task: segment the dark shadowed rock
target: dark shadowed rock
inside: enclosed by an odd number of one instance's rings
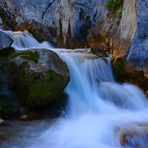
[[[0,30],[0,50],[2,50],[4,48],[10,47],[13,42],[12,40],[7,34]]]
[[[0,124],[1,126],[4,122],[4,121],[1,117],[0,119]]]
[[[18,104],[14,104],[11,100],[14,100],[9,98],[11,97],[8,96],[8,94],[1,93],[0,96],[0,117],[4,118],[2,119],[6,119],[16,116],[19,112],[19,108]]]
[[[31,112],[20,116],[20,120],[25,121],[38,120],[43,118],[43,115],[40,113],[35,112]]]
[[[10,47],[6,48],[4,48],[0,49],[0,117],[4,118],[4,119],[8,118],[12,115],[16,114],[17,110],[17,107],[16,102],[13,102],[13,97],[11,96],[9,91],[8,90],[8,69],[9,57],[14,53],[14,49]]]
[[[143,68],[143,72],[144,70],[145,76],[146,74],[148,78],[148,59],[147,57],[144,61]]]
[[[46,41],[50,41],[50,42],[55,44],[57,42],[56,39],[56,30],[53,25],[53,27],[49,27],[46,25],[42,25],[44,24],[40,23],[33,21],[34,22],[30,22],[28,26],[28,30],[37,40],[41,42]]]
[[[113,71],[115,75],[117,80],[120,82],[128,82],[136,85],[140,87],[145,93],[146,95],[148,91],[148,77],[146,77],[146,75],[143,71],[136,68],[134,63],[126,61],[124,58],[119,58],[117,59],[113,61],[112,60]]]

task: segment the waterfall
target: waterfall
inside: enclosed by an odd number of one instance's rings
[[[66,110],[65,114],[57,119],[47,130],[41,131],[39,135],[38,134],[36,138],[28,140],[31,142],[25,144],[24,148],[92,148],[121,148],[123,147],[120,143],[119,132],[121,129],[128,128],[136,128],[138,124],[144,124],[148,123],[148,102],[144,94],[135,86],[131,84],[126,83],[122,84],[118,84],[114,79],[111,66],[110,57],[104,59],[100,58],[96,58],[96,56],[89,53],[89,50],[85,49],[70,50],[66,49],[56,49],[52,47],[48,43],[44,44],[41,44],[34,39],[30,34],[26,33],[19,33],[7,32],[14,42],[12,46],[19,50],[31,48],[47,48],[54,51],[67,63],[70,73],[70,82],[65,91],[67,93],[69,100]],[[148,143],[146,143],[147,141],[142,139],[138,141],[141,148],[146,148]],[[136,147],[134,139],[129,146],[123,146],[129,148]],[[14,148],[18,148],[15,145]],[[13,148],[13,145],[10,146]]]
[[[6,31],[0,30],[2,31],[7,34],[8,34],[11,39],[13,40],[13,44],[11,45],[14,49],[19,50],[24,50],[30,48],[48,48],[52,46],[47,42],[46,41],[41,43],[40,43],[34,38],[33,37],[28,31],[22,32],[19,31],[15,32],[10,31]]]

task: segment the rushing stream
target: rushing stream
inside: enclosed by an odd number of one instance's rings
[[[10,148],[77,148],[123,148],[121,147],[132,148],[147,148],[148,146],[148,137],[133,138],[133,139],[128,146],[120,144],[119,132],[123,129],[127,128],[131,128],[137,130],[137,125],[144,124],[144,125],[148,123],[148,104],[147,99],[141,91],[136,87],[130,84],[117,84],[113,76],[110,61],[110,57],[105,59],[97,58],[93,55],[89,53],[89,49],[79,49],[75,50],[61,49],[54,48],[46,42],[41,44],[36,41],[30,34],[18,32],[16,33],[11,32],[7,32],[14,42],[11,46],[18,50],[25,50],[31,48],[47,48],[56,52],[67,64],[70,72],[70,76],[71,80],[65,91],[68,95],[69,100],[65,114],[57,119],[54,123],[50,124],[46,129],[35,128],[38,130],[37,135],[32,138],[27,137],[23,136],[22,140],[22,144],[15,139],[11,144],[5,144],[5,148],[9,147]],[[25,130],[29,135],[33,134],[29,128]],[[24,141],[28,141],[25,144]]]

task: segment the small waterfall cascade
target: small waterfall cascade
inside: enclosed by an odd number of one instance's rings
[[[48,130],[41,131],[37,138],[31,139],[29,143],[24,146],[24,148],[92,148],[136,148],[136,146],[140,146],[140,148],[147,148],[148,144],[147,139],[142,138],[140,139],[134,138],[130,143],[130,145],[121,145],[120,137],[119,134],[122,129],[134,128],[137,132],[137,125],[148,124],[148,103],[147,99],[143,93],[135,86],[127,83],[122,84],[118,84],[114,79],[111,66],[110,57],[104,59],[95,57],[96,56],[89,53],[89,50],[83,49],[72,50],[64,49],[53,48],[50,44],[46,43],[41,44],[34,39],[30,34],[18,32],[16,33],[11,32],[7,32],[14,42],[12,46],[18,50],[24,50],[34,48],[47,48],[54,51],[65,61],[68,66],[70,73],[70,80],[69,84],[65,90],[68,96],[69,100],[65,114],[57,119],[56,122],[49,126]]]
[[[34,38],[33,37],[28,31],[22,32],[19,31],[15,32],[10,31],[6,31],[0,30],[2,31],[9,35],[9,37],[13,40],[13,44],[11,45],[14,49],[19,50],[24,50],[30,48],[47,48],[51,47],[49,43],[45,41],[45,42],[40,43]]]

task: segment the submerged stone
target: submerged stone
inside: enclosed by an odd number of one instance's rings
[[[137,148],[141,147],[146,146],[148,143],[147,144],[148,136],[148,126],[146,125],[136,125],[136,128],[135,125],[131,126],[133,127],[128,127],[123,129],[120,131],[119,131],[118,135],[119,133],[119,139],[122,146],[129,147],[136,147],[134,148],[139,147]]]

